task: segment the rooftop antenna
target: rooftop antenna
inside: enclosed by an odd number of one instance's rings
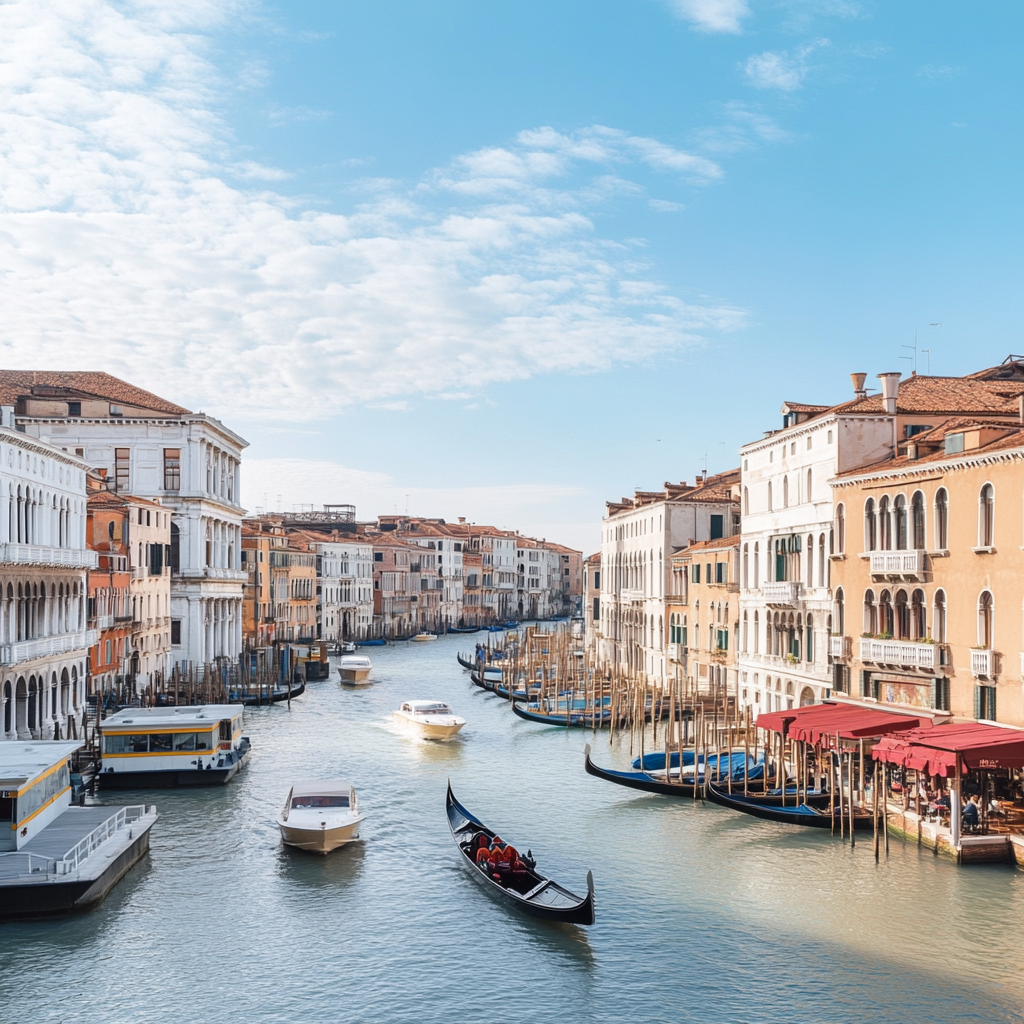
[[[917,330],[915,327],[914,336],[914,342],[913,346],[905,344],[900,347],[912,350],[913,355],[903,355],[898,358],[912,361],[912,372],[915,376],[917,372],[918,341],[917,334]]]

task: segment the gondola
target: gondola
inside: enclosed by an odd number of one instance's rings
[[[357,646],[385,646],[388,641],[384,638],[375,638],[373,639],[366,639],[357,641]]]
[[[446,809],[450,830],[459,850],[462,863],[485,889],[497,897],[501,897],[523,912],[545,920],[584,925],[593,925],[595,918],[594,890],[592,873],[588,871],[587,878],[588,891],[586,897],[580,897],[535,871],[531,855],[527,853],[526,866],[519,879],[505,886],[475,865],[474,851],[481,834],[489,841],[497,835],[459,803],[454,796],[449,782],[446,799]]]
[[[297,681],[292,686],[290,691],[283,687],[272,690],[269,695],[255,691],[229,691],[228,698],[231,703],[240,703],[247,707],[265,706],[269,703],[277,703],[294,699],[302,695],[306,689],[305,681]]]
[[[822,809],[802,803],[798,806],[774,806],[763,802],[757,795],[745,797],[736,793],[730,794],[713,783],[707,783],[707,796],[709,800],[722,806],[767,820],[794,825],[825,828],[840,828],[840,813],[837,805],[832,814],[827,811],[828,794],[825,795],[826,807]],[[870,831],[875,827],[871,813],[854,811],[854,828],[859,831]],[[849,827],[848,809],[844,815],[844,826]]]
[[[608,707],[596,713],[589,709],[583,709],[571,712],[568,724],[565,712],[555,712],[549,713],[531,710],[517,701],[512,701],[512,710],[519,717],[525,720],[550,726],[578,728],[593,728],[596,722],[597,727],[603,727],[609,724],[611,720],[611,712]]]
[[[466,658],[461,654],[457,654],[457,660],[462,668],[473,671],[477,666],[473,661]]]
[[[486,681],[477,671],[471,671],[471,680],[474,684],[482,689],[493,692],[494,688],[493,682]]]
[[[479,626],[463,627],[456,627],[450,626],[447,630],[448,633],[459,634],[470,634],[478,632],[483,628]]]

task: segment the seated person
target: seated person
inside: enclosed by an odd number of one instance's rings
[[[979,822],[979,807],[974,796],[963,805],[962,818],[962,822],[965,828],[973,828],[978,826]]]

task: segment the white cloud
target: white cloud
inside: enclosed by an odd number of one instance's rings
[[[686,208],[684,205],[676,202],[657,199],[651,199],[647,202],[650,208],[658,212],[678,212]]]
[[[962,73],[963,68],[959,66],[943,65],[926,65],[921,67],[917,71],[917,76],[932,81],[938,81],[949,80],[957,77]]]
[[[691,23],[698,31],[711,32],[739,33],[741,29],[741,20],[750,14],[750,10],[745,0],[670,0],[670,6],[678,17]]]
[[[722,178],[718,163],[653,139],[602,126],[565,134],[546,127],[457,158],[412,188],[384,178],[363,181],[364,205],[344,216],[270,190],[287,172],[238,158],[216,106],[225,84],[208,58],[205,33],[236,20],[245,5],[188,0],[115,4],[106,0],[24,0],[0,5],[0,301],[4,310],[0,366],[105,369],[189,406],[220,414],[298,420],[333,414],[346,402],[405,408],[416,396],[477,394],[489,383],[553,371],[592,372],[692,343],[705,332],[735,329],[745,320],[739,309],[683,302],[630,262],[626,246],[597,237],[593,216],[610,196],[646,193],[625,175],[632,168],[693,186]]]
[[[791,91],[799,89],[805,77],[811,69],[808,59],[815,50],[831,45],[828,39],[823,39],[804,45],[791,53],[786,51],[767,51],[761,54],[751,55],[744,64],[744,70],[750,83],[758,88]]]

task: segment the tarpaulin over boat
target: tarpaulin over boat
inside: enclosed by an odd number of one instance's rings
[[[824,737],[838,735],[843,738],[852,739],[882,736],[888,733],[917,728],[923,724],[920,718],[853,704],[826,702],[783,711],[766,713],[757,716],[757,725],[801,741],[815,743]]]
[[[885,737],[873,749],[872,756],[877,760],[900,765],[933,775],[947,777],[955,774],[957,755],[961,756],[962,771],[990,768],[1024,768],[1024,731],[1003,728],[972,722],[915,729]]]

